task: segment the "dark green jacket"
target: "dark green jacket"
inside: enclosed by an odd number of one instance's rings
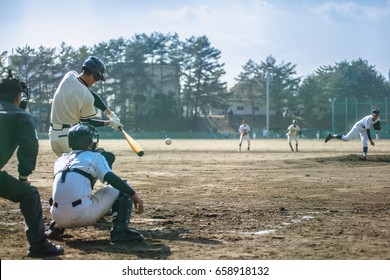
[[[19,108],[15,104],[1,100],[0,101],[0,170],[4,167],[17,149],[18,171],[20,176],[29,176],[35,169],[38,152],[39,147],[35,120],[31,114]]]

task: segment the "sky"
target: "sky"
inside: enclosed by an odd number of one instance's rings
[[[33,48],[46,47],[59,47],[62,42],[77,48],[83,45],[91,47],[102,42],[120,38],[131,39],[135,34],[159,32],[164,34],[177,33],[182,41],[193,36],[208,36],[211,46],[221,51],[221,63],[225,64],[226,73],[222,78],[231,88],[246,62],[250,60],[259,63],[271,55],[276,59],[277,64],[291,63],[296,65],[297,76],[304,77],[314,73],[319,67],[331,65],[344,61],[350,62],[360,58],[365,60],[387,79],[389,79],[390,63],[390,0],[240,0],[141,0],[65,0],[0,0],[0,53],[28,45]]]

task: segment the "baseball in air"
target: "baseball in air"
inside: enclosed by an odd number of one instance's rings
[[[171,145],[172,144],[172,140],[170,138],[166,138],[165,141],[166,146],[167,145]]]

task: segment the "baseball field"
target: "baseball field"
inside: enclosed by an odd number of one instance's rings
[[[118,260],[191,260],[218,259],[271,260],[390,260],[390,140],[378,140],[375,147],[369,147],[369,158],[365,161],[361,159],[361,143],[357,140],[346,142],[333,140],[325,144],[322,140],[300,139],[300,152],[291,152],[286,140],[252,140],[251,151],[247,151],[244,141],[242,152],[238,152],[238,140],[173,140],[172,145],[165,145],[163,140],[146,140],[138,139],[138,143],[144,148],[145,155],[139,158],[129,147],[125,140],[101,140],[99,146],[115,153],[117,157],[113,167],[116,173],[129,181],[145,201],[145,212],[141,215],[134,212],[130,226],[144,233],[145,239],[143,243],[110,244],[109,232],[111,225],[111,216],[103,217],[94,227],[67,229],[62,239],[57,242],[65,247],[66,253],[59,259]],[[23,218],[17,204],[1,199],[0,232],[0,259],[25,259],[28,248],[24,230]],[[36,172],[29,179],[39,188],[46,225],[50,222],[49,203],[53,165],[56,158],[47,141],[42,139]],[[4,169],[16,175],[16,157]]]

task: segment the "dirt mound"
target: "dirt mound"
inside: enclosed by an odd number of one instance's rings
[[[326,158],[315,158],[314,160],[321,163],[334,162],[352,162],[357,163],[355,162],[361,163],[368,162],[373,163],[390,163],[390,155],[386,154],[375,154],[369,155],[366,159],[361,156],[362,155],[353,154],[350,154],[346,155],[338,156]]]

